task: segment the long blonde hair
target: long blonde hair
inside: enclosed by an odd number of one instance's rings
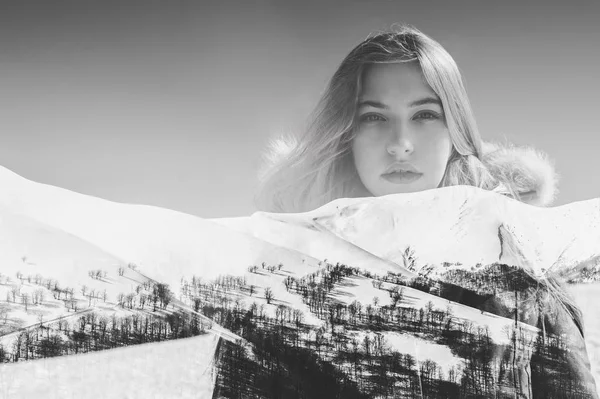
[[[501,182],[482,164],[482,142],[458,67],[453,59],[441,45],[412,26],[400,25],[390,30],[370,35],[346,56],[331,79],[327,88],[312,114],[304,134],[299,136],[287,136],[288,141],[272,140],[263,155],[266,166],[259,174],[259,185],[254,201],[258,209],[269,212],[303,212],[315,209],[335,199],[371,196],[361,182],[353,162],[351,144],[353,138],[356,106],[361,84],[361,76],[365,66],[374,63],[418,62],[427,82],[441,100],[452,145],[452,149],[445,172],[439,187],[458,185],[469,185],[491,190],[501,186],[506,188],[507,194],[516,197],[508,182]],[[272,158],[284,150],[277,146],[286,146],[284,158],[276,161]]]

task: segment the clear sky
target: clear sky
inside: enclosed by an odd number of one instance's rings
[[[520,145],[532,145],[550,154],[561,176],[560,193],[556,205],[600,197],[600,76],[600,1],[570,2],[394,1],[158,1],[0,1],[0,164],[28,179],[119,202],[156,205],[204,217],[229,217],[247,215],[255,211],[251,200],[262,148],[269,137],[303,122],[343,57],[373,30],[388,28],[394,21],[412,24],[441,43],[453,56],[461,68],[483,139],[506,139]]]

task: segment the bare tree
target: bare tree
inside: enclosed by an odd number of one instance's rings
[[[267,302],[269,305],[274,298],[273,292],[272,292],[271,288],[267,287],[264,291],[264,296],[267,301]]]
[[[363,350],[369,362],[370,364],[372,360],[371,357],[371,341],[369,337],[369,335],[365,335],[365,336],[362,342]]]
[[[383,282],[380,280],[372,280],[372,284],[374,288],[380,289],[382,288]]]
[[[6,356],[8,353],[4,348],[4,347],[0,342],[0,364],[5,362]]]
[[[23,344],[23,334],[21,333],[22,334],[18,334],[16,338],[13,342],[12,352],[13,354],[13,362],[17,362],[20,357],[21,351]]]
[[[159,299],[164,310],[169,304],[173,300],[174,296],[170,289],[168,284],[157,283],[153,287],[153,296]]]
[[[132,309],[134,305],[135,294],[131,293],[126,295],[125,300],[127,302],[127,306],[130,308],[128,309]]]
[[[318,355],[320,358],[321,354],[321,349],[326,343],[325,331],[322,326],[320,328],[316,330],[315,337],[315,345],[317,349]]]
[[[33,303],[36,304],[43,304],[43,302],[45,298],[45,290],[41,288],[37,288],[33,293]]]
[[[404,296],[404,291],[403,286],[401,289],[399,286],[395,286],[389,291],[390,297],[392,301],[392,307],[396,307],[399,302],[401,302]]]
[[[58,327],[59,331],[61,331],[65,328],[65,324],[67,324],[67,323],[62,316],[61,316],[58,321]]]
[[[125,298],[125,294],[123,293],[119,293],[117,296],[117,302],[119,306],[124,307]]]
[[[28,306],[29,302],[30,304],[30,299],[29,294],[25,293],[21,295],[21,303],[25,305],[25,309],[27,312]]]
[[[93,290],[88,293],[88,307],[92,305],[91,304],[92,298],[95,298],[95,291]]]
[[[20,295],[20,286],[13,286],[11,289],[12,299],[13,297],[13,302],[16,302],[16,297]]]

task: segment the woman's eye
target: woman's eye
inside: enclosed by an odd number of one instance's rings
[[[384,121],[385,119],[379,115],[375,114],[367,114],[360,117],[360,119],[361,122],[371,122]]]
[[[430,120],[440,119],[440,115],[436,113],[430,111],[426,111],[426,112],[419,113],[419,114],[415,116],[415,119],[419,119]]]

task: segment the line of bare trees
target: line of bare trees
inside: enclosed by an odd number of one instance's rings
[[[122,317],[101,315],[94,312],[90,312],[73,320],[63,319],[23,331],[14,340],[11,348],[5,348],[0,343],[0,362],[11,362],[103,350],[123,346],[160,341],[183,338],[204,334],[209,325],[191,313],[179,312],[174,312],[166,314],[135,314]]]

